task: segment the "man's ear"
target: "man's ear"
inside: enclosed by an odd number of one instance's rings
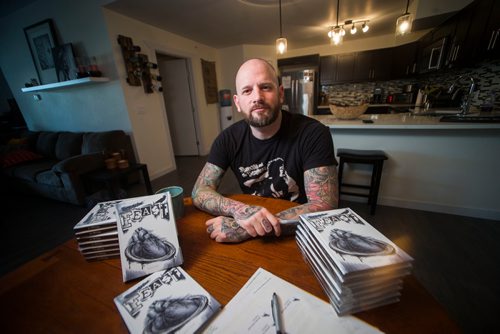
[[[237,95],[233,95],[233,100],[237,109],[238,112],[241,112],[241,109],[239,104],[239,100]]]
[[[279,88],[279,100],[280,104],[283,104],[284,102],[284,90],[283,85],[280,85]]]

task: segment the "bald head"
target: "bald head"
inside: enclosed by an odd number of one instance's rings
[[[277,73],[273,66],[267,61],[263,59],[259,58],[254,58],[246,61],[241,65],[236,75],[236,86],[237,94],[240,94],[240,89],[242,85],[242,81],[246,79],[249,76],[254,76],[257,74],[264,74],[270,80],[278,87],[279,83]]]

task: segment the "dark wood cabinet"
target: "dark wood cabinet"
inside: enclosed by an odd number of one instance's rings
[[[496,59],[500,58],[500,1],[496,0],[488,0],[487,2],[491,3],[491,7],[484,6],[488,9],[485,17],[488,17],[487,23],[482,36],[479,49],[479,59]]]
[[[383,49],[380,49],[362,52],[357,53],[355,57],[354,71],[352,81],[364,81],[385,80],[390,79],[391,69],[391,62],[389,60],[392,52],[391,48],[387,48]]]
[[[335,83],[336,74],[337,70],[337,57],[333,55],[329,56],[324,56],[320,57],[320,81],[321,85],[330,85]]]
[[[390,75],[392,79],[398,79],[410,77],[417,73],[417,56],[418,42],[413,42],[392,48],[392,52],[391,57],[389,63],[391,63],[391,75]]]
[[[352,81],[354,70],[355,58],[356,54],[341,54],[336,56],[337,58],[336,82],[348,82]]]

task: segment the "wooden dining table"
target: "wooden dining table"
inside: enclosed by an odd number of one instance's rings
[[[3,333],[127,333],[127,329],[113,303],[113,299],[139,281],[123,282],[119,258],[89,262],[80,254],[76,240],[72,239],[0,278],[1,324]],[[324,300],[328,300],[318,281],[304,260],[297,246],[294,236],[257,238],[236,244],[222,244],[211,240],[206,232],[205,221],[213,217],[195,208],[190,198],[184,198],[185,214],[177,223],[179,240],[184,259],[183,268],[224,306],[228,303],[257,269],[261,267]],[[459,333],[460,329],[450,318],[444,309],[413,276],[409,275],[404,280],[401,300],[397,303],[358,313],[355,316],[387,333]],[[229,197],[250,204],[264,206],[275,214],[296,204],[287,201],[239,194]]]

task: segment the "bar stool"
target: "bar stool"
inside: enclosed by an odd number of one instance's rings
[[[384,151],[378,150],[365,150],[347,149],[339,148],[337,151],[337,155],[340,159],[339,163],[338,182],[339,195],[342,194],[363,197],[367,197],[371,215],[375,213],[376,208],[381,177],[384,160],[388,159]],[[344,163],[368,164],[373,166],[370,185],[365,185],[346,183],[342,182]],[[342,190],[342,186],[354,188],[368,189],[368,194],[346,191]]]

